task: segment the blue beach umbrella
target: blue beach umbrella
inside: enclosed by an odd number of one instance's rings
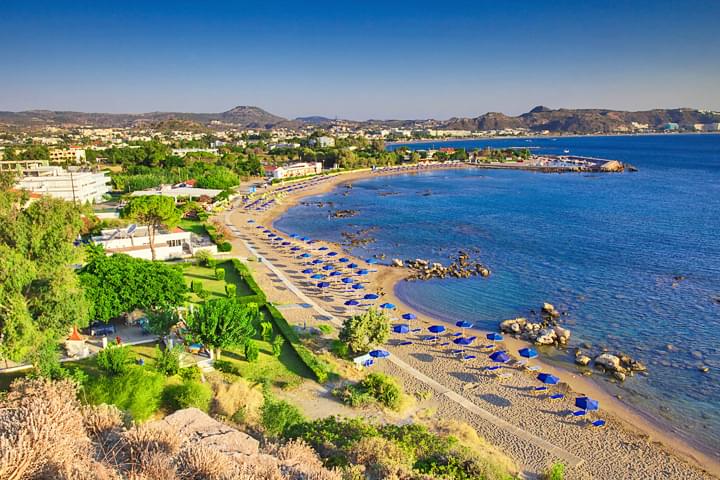
[[[510,361],[510,357],[506,352],[502,351],[498,351],[491,354],[489,357],[492,361],[499,363],[506,363]]]
[[[328,264],[329,265],[325,265],[321,268],[326,271],[333,270],[334,268],[333,266]]]
[[[406,313],[402,315],[402,318],[406,320],[413,320],[417,318],[415,314],[411,313]]]
[[[314,274],[309,278],[316,279],[323,279],[325,276],[321,274],[317,273],[319,274]]]
[[[356,274],[361,276],[368,275],[369,273],[369,271],[365,269],[360,269],[355,272]]]
[[[352,299],[345,302],[344,303],[345,306],[356,306],[360,305],[360,302],[358,300]]]
[[[467,346],[471,345],[474,342],[475,338],[473,337],[459,337],[452,341],[458,345]]]
[[[351,263],[347,265],[348,268],[353,269],[358,267],[359,266],[355,263]]]
[[[297,233],[293,233],[289,235],[291,236],[289,237],[294,238],[298,238],[299,235]]]
[[[460,328],[462,329],[471,328],[473,327],[473,324],[469,322],[465,321],[457,321],[455,325]]]
[[[490,333],[489,332],[486,336],[487,339],[493,341],[501,341],[503,340],[503,336],[501,334],[494,332]]]
[[[308,237],[303,236],[302,238],[301,236],[299,240],[302,241],[307,241],[308,239]]]
[[[265,227],[261,225],[257,225],[256,228],[257,229],[264,229]]]
[[[595,411],[599,410],[599,401],[598,401],[586,396],[581,397],[577,397],[575,400],[575,406],[586,411]]]
[[[247,223],[253,223],[256,221],[252,219],[249,219],[248,221],[247,219]]]
[[[518,350],[519,355],[525,358],[532,359],[536,358],[538,357],[538,353],[535,349],[527,347],[526,348],[522,348]]]
[[[396,307],[394,304],[390,303],[384,303],[380,305],[380,308],[385,309],[395,309]]]
[[[336,252],[329,252],[327,255],[327,256],[332,257],[336,256],[339,254]]]
[[[393,326],[393,332],[398,333],[404,334],[409,332],[410,330],[409,326],[406,324],[399,324]]]
[[[380,296],[374,293],[368,293],[362,298],[365,300],[377,300],[379,297]]]
[[[338,260],[338,261],[342,263],[350,262],[349,261],[349,259],[345,257],[343,257]]]
[[[369,355],[374,358],[385,358],[390,356],[389,352],[385,350],[373,350],[369,352]]]
[[[342,273],[338,271],[333,271],[328,275],[335,277],[335,276],[339,276],[343,274]]]
[[[355,290],[361,290],[365,288],[364,285],[360,284],[353,284],[351,288]]]
[[[312,257],[312,255],[306,252],[306,253],[301,254],[300,257],[301,258],[308,258]]]
[[[269,233],[267,236],[270,238],[278,236],[274,233]]]
[[[443,332],[447,329],[442,325],[432,325],[434,326],[430,326],[428,329],[431,333],[438,334]]]
[[[319,282],[317,285],[318,288],[328,288],[330,285],[330,283],[328,282]]]
[[[268,234],[273,232],[272,231],[268,229],[263,230],[263,234],[264,233]]]
[[[351,278],[346,277],[341,280],[343,284],[351,284],[355,281]]]
[[[329,249],[328,247],[324,246],[321,247],[317,249],[320,251],[325,251]]]
[[[280,244],[283,246],[287,246],[291,245],[291,242],[285,241],[284,241]]]
[[[374,258],[368,258],[364,261],[368,264],[376,264],[379,262]]]
[[[312,261],[311,264],[316,265],[323,263],[323,260],[319,259],[316,259]]]
[[[309,268],[308,269],[302,270],[302,272],[300,273],[306,274],[310,274],[314,273],[314,270]]]
[[[548,373],[540,373],[537,377],[538,380],[545,384],[551,385],[555,385],[559,383],[560,381],[559,377],[553,375]]]
[[[293,251],[297,251],[301,250],[301,248],[296,246],[293,247],[289,250]]]

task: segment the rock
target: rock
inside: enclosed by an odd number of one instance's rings
[[[641,362],[637,360],[633,360],[630,364],[630,367],[631,371],[638,372],[643,372],[647,371],[647,367]]]
[[[617,356],[606,353],[603,353],[594,359],[596,365],[599,365],[609,370],[614,371],[618,370],[620,366],[620,360]]]
[[[392,260],[392,265],[395,267],[402,267],[404,266],[404,262],[400,259],[396,259],[398,258]]]
[[[491,273],[489,269],[485,268],[481,268],[479,271],[480,275],[483,277],[488,277],[490,274]]]
[[[710,368],[706,366],[701,366],[700,368],[699,366],[699,371],[703,373],[708,373],[710,370]]]
[[[582,375],[585,376],[590,376],[592,375],[592,371],[590,370],[586,370],[582,372]]]
[[[571,335],[570,329],[566,329],[558,326],[554,326],[554,331],[557,337],[560,341],[562,344],[567,343]]]
[[[527,323],[526,319],[522,317],[517,317],[519,318],[510,319],[502,321],[499,326],[501,332],[506,333],[513,333],[518,334],[522,332],[523,328]]]
[[[666,347],[665,347],[668,352],[676,351],[676,348],[671,344],[667,344]]]
[[[555,343],[557,337],[553,329],[546,328],[541,330],[535,340],[535,343],[541,345],[551,345]]]
[[[588,342],[584,342],[581,346],[585,349],[589,349],[588,350],[592,348],[592,344]]]
[[[689,354],[696,360],[702,360],[703,358],[703,354],[699,351],[693,351]]]
[[[179,410],[159,421],[166,423],[173,427],[190,442],[194,442],[209,446],[229,455],[238,454],[253,455],[259,452],[259,442],[250,436],[215,420],[197,408],[188,408]]]
[[[580,355],[576,357],[575,362],[577,364],[582,366],[586,366],[590,363],[591,359],[589,356],[585,355]]]
[[[599,167],[601,171],[606,172],[624,172],[624,167],[622,163],[616,160],[611,160],[604,163]]]
[[[551,313],[555,311],[555,309],[554,305],[546,302],[543,305],[542,310],[547,313]]]

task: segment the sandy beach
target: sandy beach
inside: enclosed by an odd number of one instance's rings
[[[287,248],[271,247],[270,240],[256,225],[261,225],[284,237],[283,233],[272,228],[273,220],[305,197],[325,193],[340,185],[373,175],[391,175],[398,172],[375,173],[365,170],[332,176],[303,189],[284,194],[266,211],[246,211],[240,206],[222,216],[235,235],[233,254],[242,257],[263,257],[263,262],[249,262],[250,268],[271,302],[287,307],[284,313],[292,323],[312,326],[327,323],[336,325],[357,310],[344,306],[344,302],[370,292],[383,294],[376,303],[389,302],[398,306],[390,315],[397,320],[402,313],[415,312],[418,318],[409,322],[412,329],[422,329],[405,335],[393,334],[386,347],[391,353],[391,359],[382,360],[370,368],[383,370],[397,377],[409,393],[432,392],[426,403],[433,408],[435,416],[465,421],[474,427],[478,433],[510,455],[528,475],[540,472],[559,458],[570,465],[567,478],[590,479],[653,479],[668,478],[703,479],[720,477],[720,459],[716,448],[697,448],[634,408],[605,392],[597,383],[573,370],[544,364],[541,359],[529,362],[560,377],[563,381],[553,392],[565,392],[565,399],[551,400],[532,391],[538,384],[533,373],[505,366],[501,371],[511,374],[505,379],[482,370],[491,364],[486,351],[479,350],[477,344],[466,349],[477,358],[463,362],[450,351],[456,348],[448,334],[459,330],[450,327],[437,342],[422,341],[428,326],[442,322],[418,313],[395,296],[393,287],[407,275],[407,270],[379,265],[367,266],[371,273],[361,279],[366,289],[357,292],[337,283],[322,291],[300,271],[308,267],[306,259],[300,259]],[[608,422],[605,428],[587,427],[587,421],[572,417],[574,397],[582,393],[600,400],[601,410],[590,415],[591,420],[602,418]],[[337,252],[343,252],[341,245],[322,241],[302,247],[315,257],[324,253],[318,248],[325,246]],[[498,347],[514,353],[526,343],[508,337]],[[364,267],[366,263],[345,253],[334,258],[345,256]],[[281,188],[282,184],[269,188],[269,192]],[[410,340],[410,345],[397,345]],[[310,298],[312,305],[305,305]]]

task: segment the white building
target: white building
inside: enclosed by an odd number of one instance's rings
[[[184,157],[190,153],[207,153],[215,155],[219,155],[219,150],[216,148],[179,148],[177,149],[172,149],[172,155],[180,157]]]
[[[71,147],[67,148],[58,148],[49,150],[49,158],[52,163],[83,163],[86,159],[86,152],[84,148],[76,147]]]
[[[325,136],[321,136],[314,139],[314,144],[312,141],[311,143],[316,146],[322,148],[330,147],[334,147],[335,145],[335,139],[331,137]]]
[[[69,201],[82,202],[103,202],[103,196],[109,192],[111,179],[103,172],[96,172],[77,170],[66,170],[61,167],[53,166],[44,166],[25,171],[24,175],[16,184],[16,188],[54,197]]]
[[[314,163],[298,163],[277,167],[266,167],[265,171],[267,174],[275,179],[280,179],[303,176],[319,174],[322,172],[322,163],[318,162]]]
[[[156,232],[154,240],[154,246],[157,260],[163,261],[167,260],[191,257],[201,250],[206,250],[212,254],[217,254],[217,246],[208,239],[176,227],[172,232]],[[131,226],[125,229],[112,229],[102,230],[101,235],[92,237],[93,242],[103,246],[107,254],[122,253],[137,258],[152,260],[152,254],[148,232],[148,228],[144,226],[134,228]]]
[[[214,199],[223,191],[218,189],[209,189],[186,186],[173,186],[165,185],[158,188],[132,192],[130,196],[140,196],[157,195],[173,197],[177,200],[179,198],[189,198],[192,200],[205,196]]]

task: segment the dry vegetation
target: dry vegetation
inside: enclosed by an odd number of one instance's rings
[[[340,473],[325,469],[313,449],[299,441],[267,446],[264,452],[252,455],[228,454],[184,438],[170,426],[160,421],[126,427],[124,415],[114,407],[105,405],[81,407],[77,400],[75,384],[69,381],[52,382],[44,380],[17,380],[9,393],[0,403],[0,478],[5,480],[40,479],[75,480],[106,479],[221,480],[240,479],[274,480],[278,479],[341,480]],[[239,407],[228,399],[234,394],[255,395],[252,388],[237,392],[223,391],[220,409],[228,413]]]

